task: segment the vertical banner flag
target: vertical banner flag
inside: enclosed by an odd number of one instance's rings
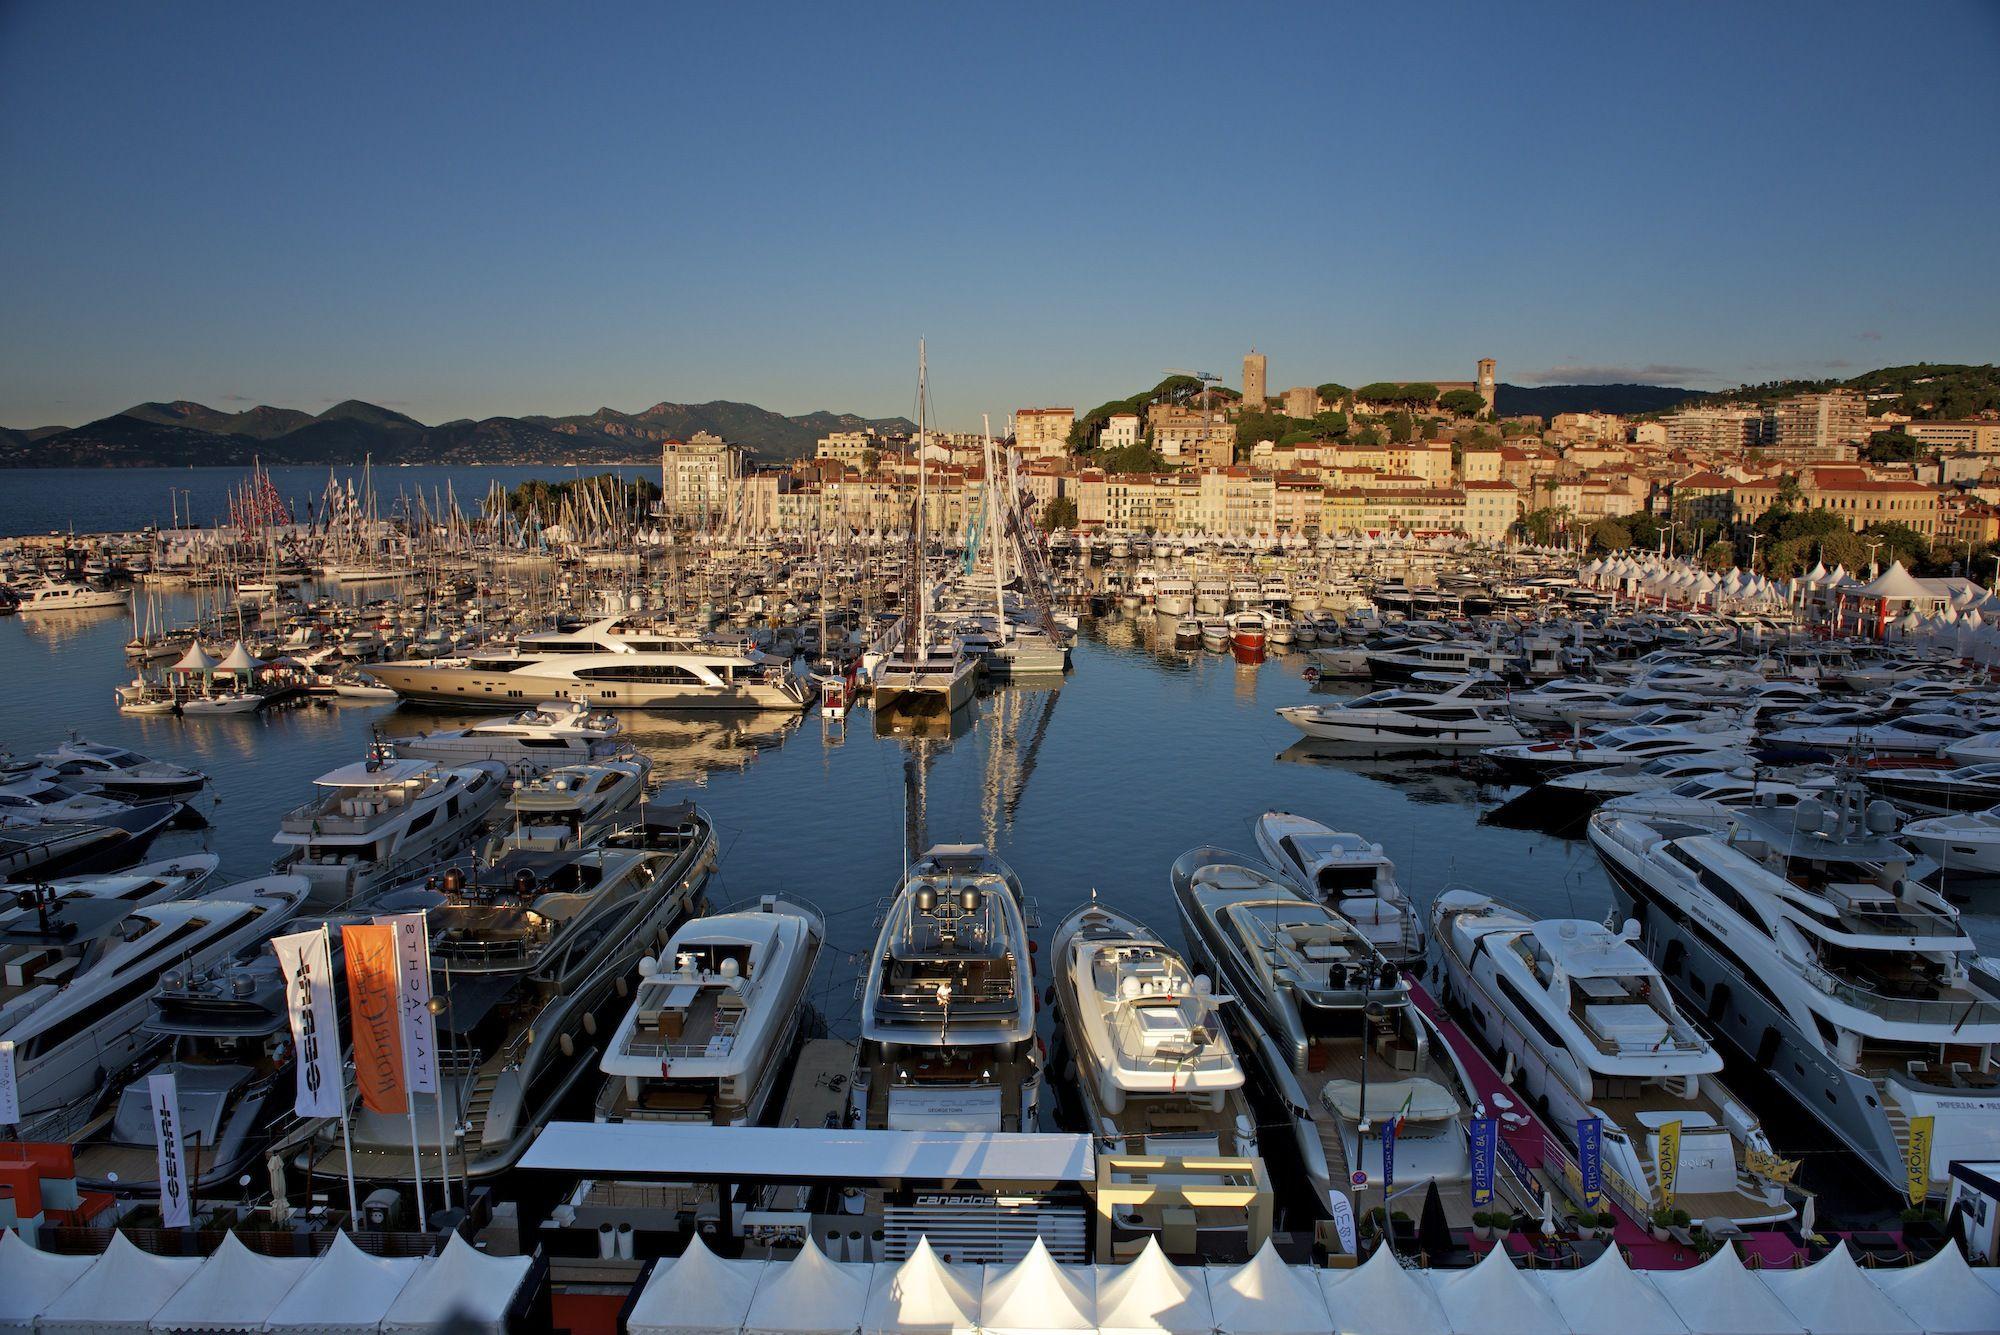
[[[1680,1155],[1681,1121],[1675,1120],[1661,1124],[1658,1130],[1658,1148],[1657,1157],[1658,1183],[1663,1206],[1672,1208],[1676,1191]]]
[[[1347,1256],[1358,1256],[1355,1219],[1351,1204],[1345,1190],[1336,1185],[1329,1192],[1333,1218],[1344,1252]]]
[[[1497,1124],[1492,1117],[1477,1117],[1472,1120],[1470,1141],[1471,1155],[1471,1200],[1474,1208],[1484,1208],[1492,1203],[1494,1196],[1494,1179],[1496,1152]]]
[[[15,1043],[11,1040],[0,1041],[0,1125],[16,1125],[21,1119],[15,1069]]]
[[[432,989],[426,917],[422,912],[379,916],[376,923],[394,926],[397,941],[401,1016],[401,1040],[407,1060],[411,1090],[420,1094],[437,1092],[436,1029],[430,1007]]]
[[[166,1228],[191,1226],[191,1184],[187,1182],[183,1151],[183,1135],[179,1115],[176,1080],[169,1071],[149,1075],[148,1086],[157,1151],[157,1164],[162,1222]]]
[[[408,1109],[404,1076],[398,984],[396,928],[391,924],[344,925],[342,931],[357,1082],[363,1105],[377,1114],[404,1114]]]
[[[1601,1209],[1602,1183],[1602,1139],[1603,1123],[1601,1117],[1591,1117],[1578,1120],[1578,1133],[1580,1184],[1586,1207],[1593,1210]]]
[[[1906,1167],[1907,1173],[1907,1194],[1912,1206],[1920,1205],[1928,1198],[1931,1152],[1934,1130],[1934,1118],[1930,1114],[1909,1118],[1909,1143]]]
[[[285,977],[290,1026],[297,1057],[297,1087],[294,1112],[300,1117],[334,1117],[343,1114],[345,1101],[344,1074],[328,937],[324,931],[309,931],[273,938],[272,945]]]
[[[1384,1200],[1386,1204],[1394,1182],[1394,1155],[1397,1124],[1400,1118],[1390,1118],[1381,1123],[1381,1139],[1383,1164]]]

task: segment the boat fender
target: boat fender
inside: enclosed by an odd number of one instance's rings
[[[1107,1071],[1099,1076],[1100,1098],[1107,1112],[1115,1115],[1124,1111],[1126,1102],[1126,1092]]]
[[[582,1026],[586,1034],[592,1036],[596,1035],[598,1027],[597,1019],[594,1013],[586,1012],[582,1019]]]
[[[571,1035],[565,1033],[559,1036],[559,1048],[565,1058],[574,1057],[574,1044]]]
[[[627,980],[621,976],[615,980],[615,990],[618,997],[622,999],[627,998],[629,990]]]

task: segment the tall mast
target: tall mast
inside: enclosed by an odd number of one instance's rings
[[[913,527],[913,540],[915,564],[915,628],[917,637],[913,650],[921,653],[926,642],[926,554],[924,540],[925,511],[927,495],[926,480],[927,467],[925,459],[927,439],[927,365],[925,340],[920,337],[919,358],[919,430],[917,439],[916,462],[918,476],[916,512]]]

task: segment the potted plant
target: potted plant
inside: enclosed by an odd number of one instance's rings
[[[1617,1224],[1617,1215],[1608,1208],[1599,1210],[1595,1218],[1596,1227],[1595,1232],[1597,1237],[1603,1240],[1609,1240],[1614,1236]]]
[[[1488,1242],[1493,1241],[1497,1234],[1511,1223],[1511,1215],[1504,1211],[1475,1211],[1472,1216],[1473,1232],[1480,1241]]]
[[[1685,1227],[1690,1223],[1690,1217],[1686,1211],[1662,1206],[1654,1210],[1649,1218],[1649,1231],[1656,1240],[1665,1241],[1670,1240],[1672,1228]]]

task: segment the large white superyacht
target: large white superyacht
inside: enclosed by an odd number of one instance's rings
[[[477,651],[461,658],[395,661],[369,665],[370,675],[406,699],[476,708],[519,709],[550,699],[578,701],[599,709],[641,709],[678,711],[805,710],[811,698],[806,684],[782,664],[758,653],[710,644],[691,632],[634,615],[617,615],[575,629],[522,635],[513,645]]]
[[[284,815],[273,841],[283,848],[277,869],[300,874],[312,884],[315,904],[330,906],[390,885],[398,879],[451,856],[476,835],[504,794],[505,767],[488,760],[451,769],[417,759],[385,759],[377,757],[333,770],[315,781],[318,796]]]
[[[1725,833],[1601,812],[1591,819],[1589,837],[1609,873],[1622,911],[1639,921],[1643,946],[1684,1004],[1771,1075],[1886,1181],[1900,1189],[1907,1183],[1912,1119],[1933,1118],[1928,1177],[1941,1183],[1952,1160],[2000,1158],[2000,1074],[1994,1070],[1995,1045],[2000,1043],[2000,989],[1950,904],[1908,874],[1912,855],[1888,837],[1898,819],[1885,802],[1859,810],[1859,799],[1841,792],[1830,803],[1808,799],[1787,810],[1741,812]]]

